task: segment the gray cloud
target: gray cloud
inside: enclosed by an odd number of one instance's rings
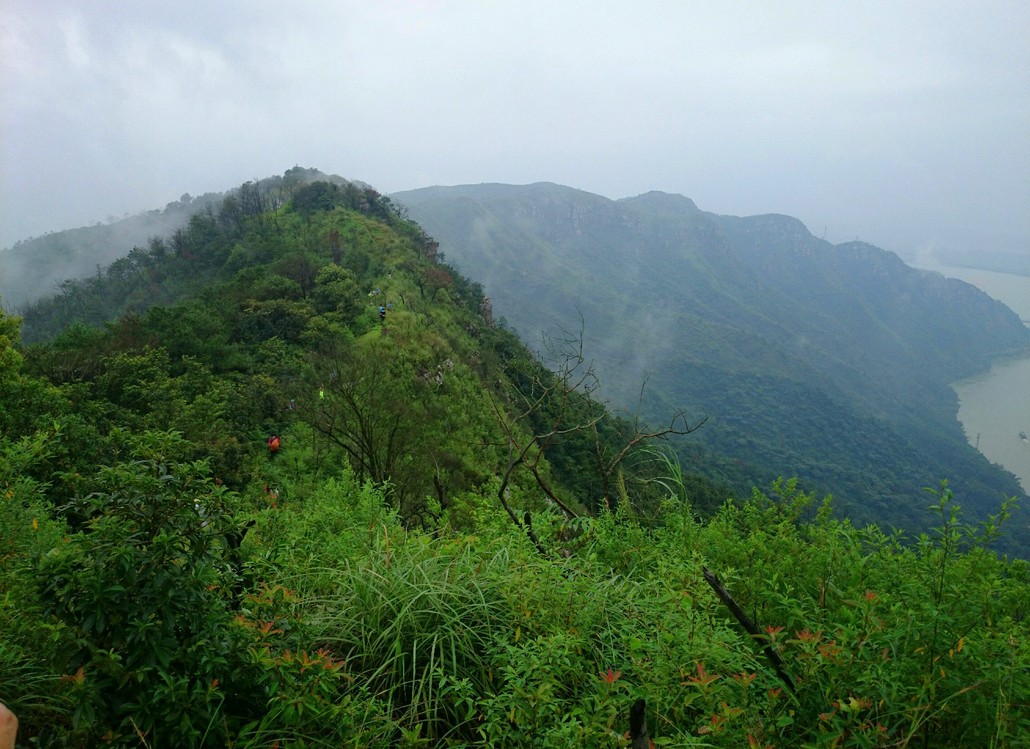
[[[387,192],[434,184],[553,181],[616,198],[655,189],[686,194],[707,210],[733,214],[788,212],[834,242],[858,237],[905,254],[934,246],[1030,252],[1030,5],[1023,2],[940,3],[908,0],[838,4],[815,2],[744,2],[448,1],[245,3],[190,0],[150,3],[7,0],[0,24],[0,247],[25,237],[163,205],[182,194],[220,190],[300,164],[366,181]]]

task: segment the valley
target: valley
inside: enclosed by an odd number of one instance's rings
[[[767,484],[778,476],[798,476],[810,490],[832,494],[838,511],[860,523],[881,521],[917,532],[925,523],[923,488],[948,478],[974,518],[996,511],[1000,496],[1023,495],[1016,476],[987,462],[968,442],[956,417],[958,402],[950,382],[986,370],[991,358],[1030,350],[1030,333],[1010,309],[965,282],[911,268],[892,253],[861,243],[831,244],[813,237],[799,221],[783,216],[730,217],[706,213],[682,196],[653,193],[616,201],[550,184],[526,186],[482,185],[427,189],[393,196],[441,243],[441,250],[459,269],[480,279],[496,310],[531,344],[541,335],[583,326],[584,348],[600,372],[603,394],[624,411],[658,419],[662,413],[684,407],[696,418],[709,417],[703,429],[677,447],[684,464],[738,487]],[[1025,549],[1029,536],[1012,544]]]

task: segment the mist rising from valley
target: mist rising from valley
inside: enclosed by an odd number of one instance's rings
[[[986,369],[995,356],[1030,351],[1030,333],[1012,310],[964,281],[911,268],[893,253],[858,241],[836,245],[814,237],[798,219],[778,215],[738,217],[706,213],[684,196],[651,193],[620,201],[544,183],[524,186],[472,185],[405,192],[394,196],[441,244],[441,251],[464,273],[481,281],[501,315],[533,346],[542,333],[582,332],[585,353],[596,363],[604,393],[622,411],[658,421],[678,408],[708,422],[679,452],[691,469],[712,470],[726,478],[763,485],[778,476],[798,475],[811,490],[832,493],[838,509],[858,522],[877,521],[917,530],[925,521],[923,489],[947,477],[975,517],[996,510],[999,496],[1023,493],[1014,475],[991,464],[968,443],[956,417],[958,401],[950,382]]]

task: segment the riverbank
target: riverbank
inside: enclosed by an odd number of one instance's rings
[[[1030,353],[996,359],[987,370],[951,384],[959,399],[958,418],[971,444],[990,460],[1003,466],[1017,476],[1025,492],[1030,494],[1030,441],[1023,440],[1019,434],[1030,434]],[[939,272],[948,277],[966,281],[1010,307],[1030,328],[1030,277],[974,268],[941,265],[937,263],[921,263],[914,266]]]
[[[958,417],[970,442],[993,462],[999,463],[1018,477],[1025,492],[1030,493],[1030,443],[1019,435],[1030,432],[1030,356],[1016,358],[998,359],[988,371],[952,384],[959,400]]]

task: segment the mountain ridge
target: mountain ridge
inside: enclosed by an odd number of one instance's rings
[[[555,337],[555,369],[546,369],[507,326],[497,324],[482,286],[443,261],[439,243],[372,188],[315,179],[279,191],[274,179],[247,186],[177,229],[29,307],[22,319],[0,312],[0,699],[17,717],[20,742],[36,746],[193,746],[532,747],[680,745],[1015,747],[1027,732],[1028,564],[1000,556],[995,519],[978,529],[957,511],[950,488],[936,487],[927,535],[914,541],[882,528],[858,528],[791,478],[737,494],[692,472],[643,421],[616,419],[592,395],[596,381],[575,335]],[[617,323],[634,305],[653,317],[669,318],[696,339],[661,355],[685,360],[677,375],[748,407],[715,414],[712,427],[736,435],[756,456],[785,446],[801,457],[811,435],[842,453],[876,449],[875,500],[912,483],[910,445],[877,439],[883,425],[805,378],[803,348],[780,357],[730,313],[764,280],[709,220],[668,228],[567,194],[544,205],[524,205],[513,227],[498,223],[495,208],[464,204],[487,237],[517,237],[523,271],[543,290],[575,269],[592,267]],[[675,275],[681,238],[712,237],[688,258],[698,277],[661,279],[705,299],[683,318],[629,284],[630,256],[649,257],[646,242],[612,233],[620,225],[662,236],[661,272]],[[603,253],[571,259],[533,229],[535,217],[560,214],[579,229],[583,250],[604,239]],[[692,351],[712,331],[746,340],[765,367],[747,367],[741,351]],[[684,393],[644,391],[680,435],[697,425],[676,410]],[[801,463],[809,480],[847,480],[851,466]],[[775,310],[751,307],[748,314],[775,329]],[[711,274],[730,261],[747,283]],[[533,264],[552,249],[547,270]]]
[[[832,492],[858,521],[875,519],[867,508],[879,504],[905,528],[917,529],[922,487],[951,476],[983,518],[1002,493],[1023,494],[1014,476],[991,465],[968,444],[956,419],[957,401],[948,383],[985,367],[993,356],[1030,350],[1030,333],[1011,310],[966,283],[909,267],[894,253],[858,241],[835,245],[813,236],[799,219],[778,214],[734,218],[701,211],[691,199],[655,191],[617,201],[538,184],[500,189],[495,184],[481,200],[474,200],[475,186],[408,191],[392,195],[437,241],[456,267],[481,281],[501,314],[528,340],[540,331],[568,328],[582,315],[587,354],[598,362],[605,395],[624,409],[634,410],[641,381],[655,391],[651,405],[679,403],[712,417],[698,439],[712,451],[742,460],[755,483],[796,472],[820,490]],[[882,481],[873,479],[885,461],[890,467]],[[783,438],[784,431],[807,430],[811,433]]]
[[[948,475],[973,498],[977,518],[986,516],[998,496],[1023,493],[1016,481],[970,448],[956,421],[957,402],[947,383],[982,368],[992,356],[1028,347],[1025,328],[1014,336],[1013,313],[967,284],[908,267],[895,254],[858,241],[835,245],[813,236],[798,219],[780,214],[735,217],[705,212],[686,196],[654,191],[616,200],[549,182],[518,186],[492,183],[415,191],[393,197],[441,243],[442,254],[487,289],[495,312],[532,345],[542,333],[582,330],[584,349],[602,373],[600,393],[626,412],[652,418],[685,408],[694,420],[712,416],[699,440],[679,449],[687,467],[745,490],[783,476],[800,475],[815,489],[833,494],[858,523],[894,518],[908,530],[923,527],[920,490]],[[254,208],[254,192],[293,180],[322,179],[322,172],[297,168],[281,177],[244,185],[206,219],[231,225]],[[463,241],[486,248],[473,271],[439,216],[463,227]],[[938,319],[950,303],[975,311],[964,325],[961,316],[942,326]],[[121,312],[94,303],[92,325]],[[23,333],[27,341],[41,332],[30,307]],[[865,284],[861,295],[847,285],[860,276]],[[436,201],[436,224],[424,208]],[[137,293],[137,299],[157,302],[161,296]],[[333,176],[334,184],[365,185]],[[574,280],[583,280],[587,294],[578,293]],[[418,193],[421,206],[403,205]],[[892,467],[881,477],[881,460]]]

